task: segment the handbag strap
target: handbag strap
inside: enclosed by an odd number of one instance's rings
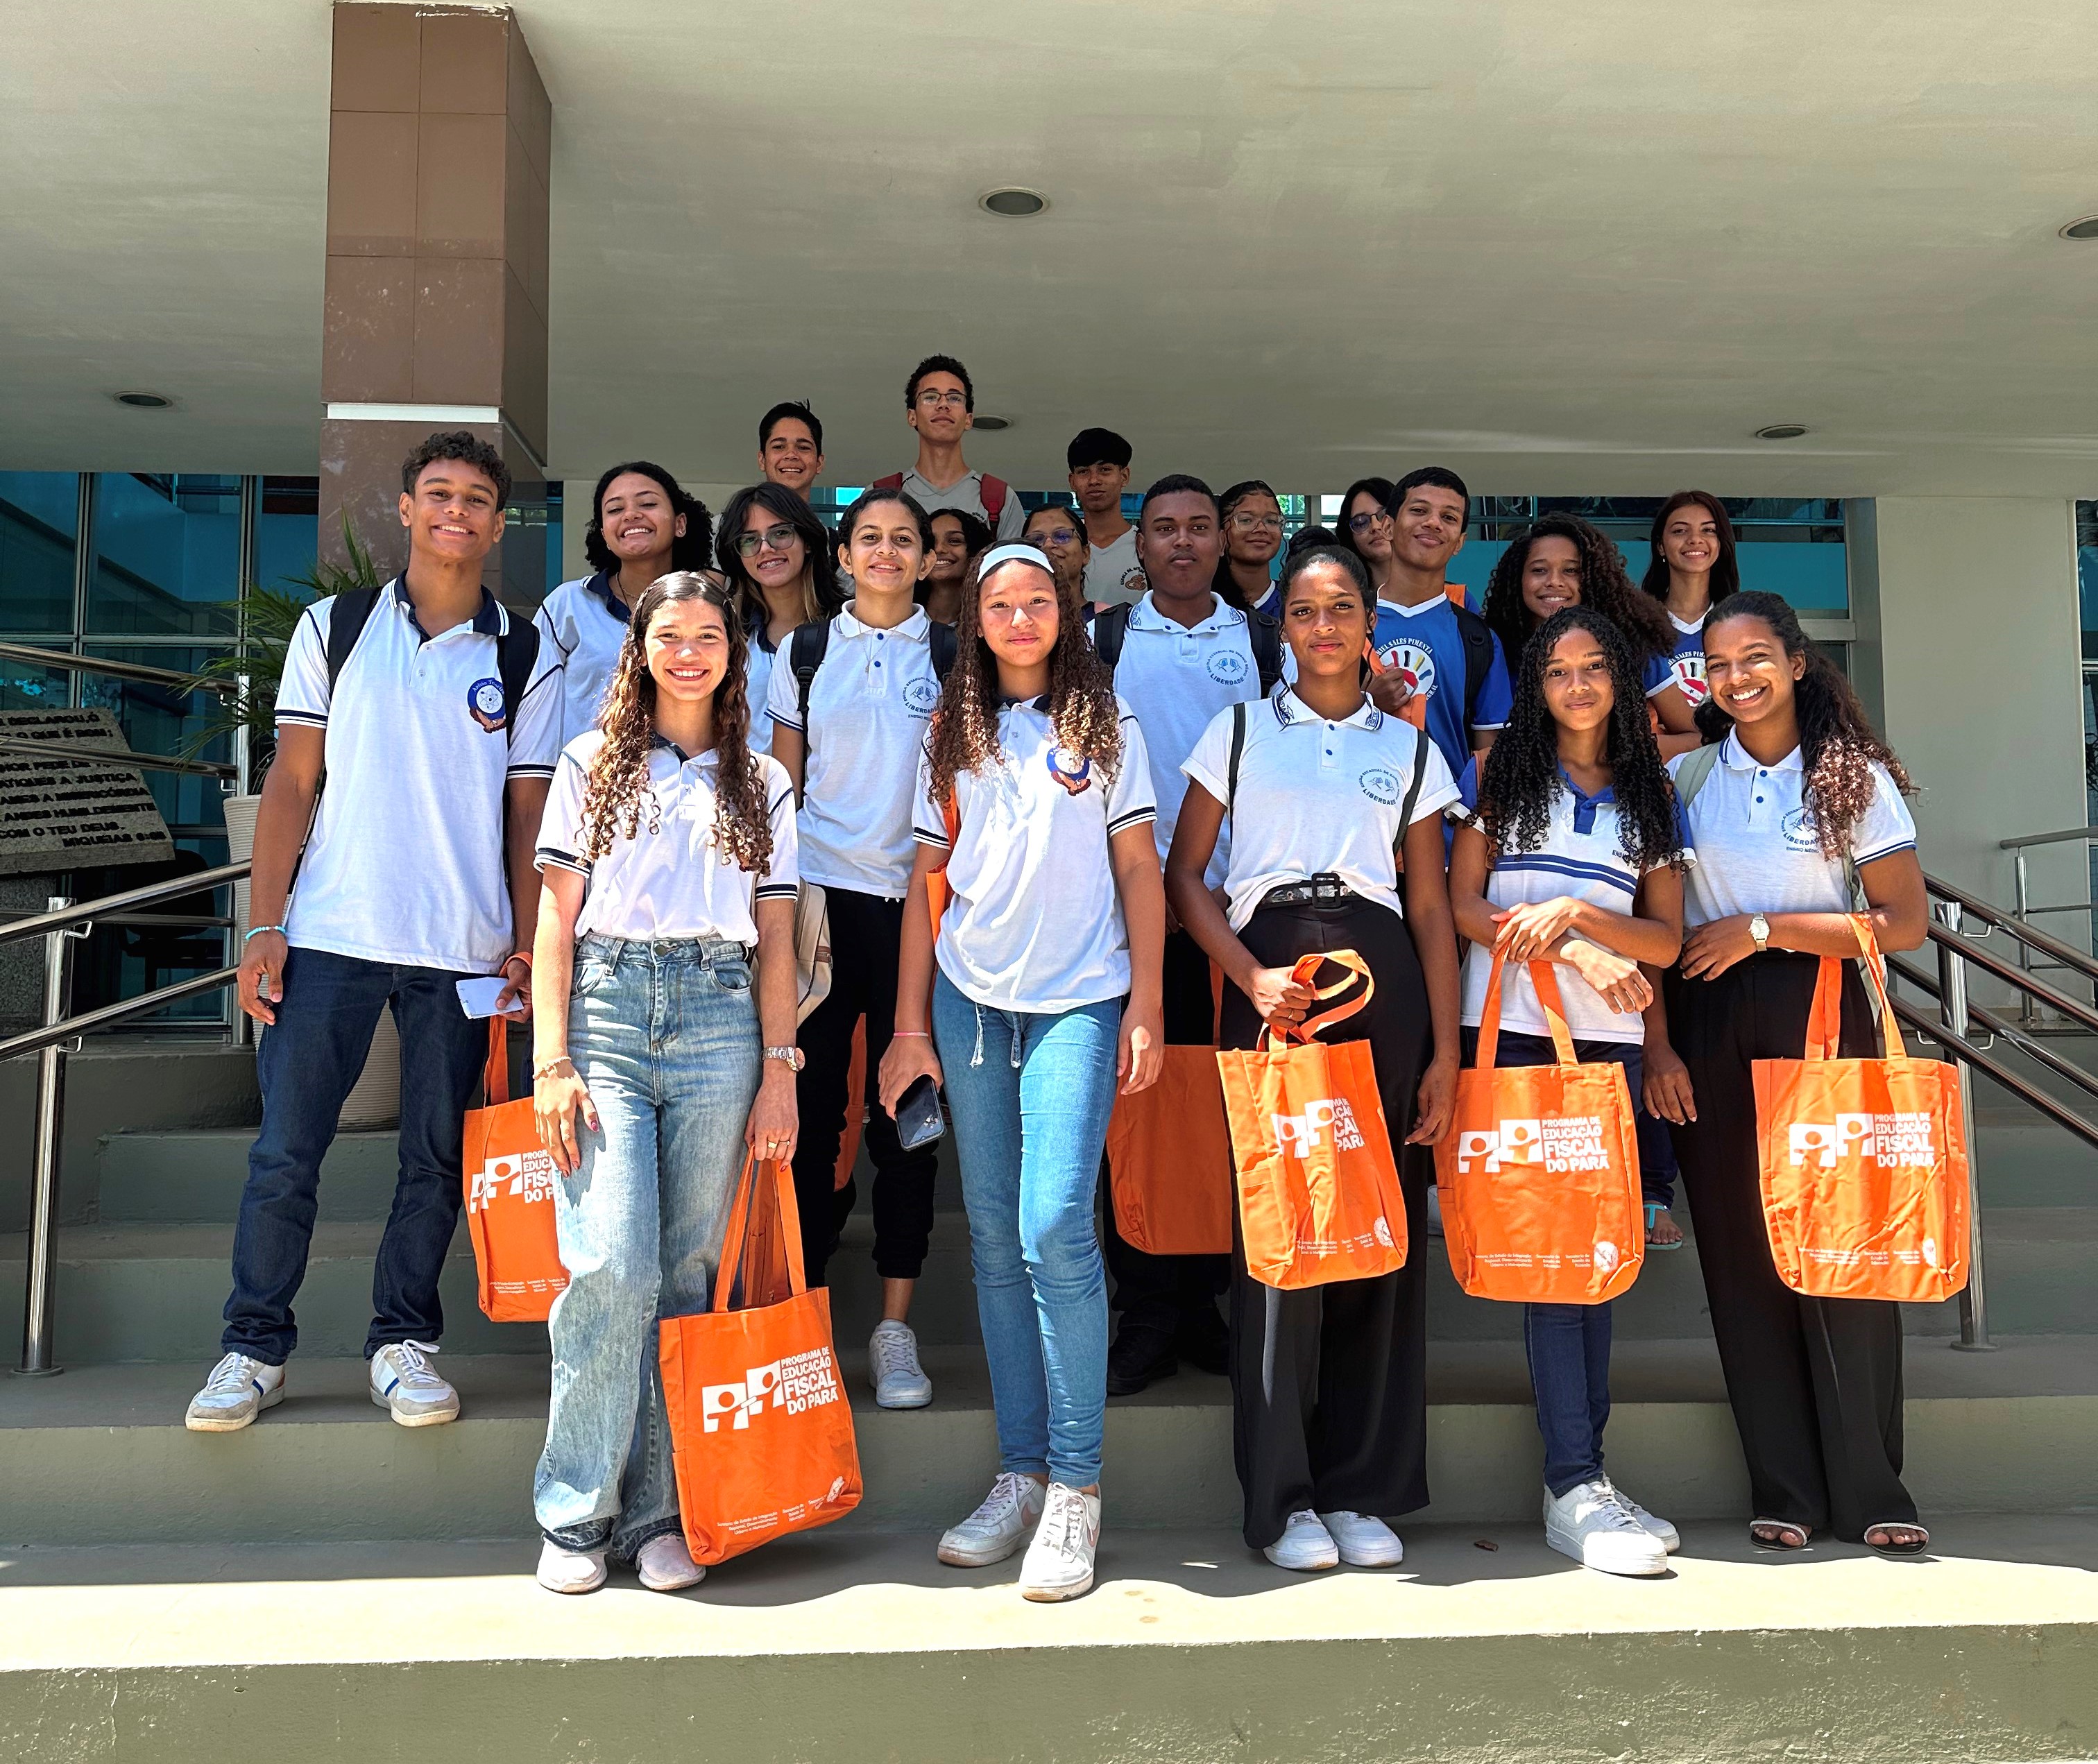
[[[726,1314],[731,1308],[728,1301],[741,1266],[751,1204],[756,1183],[768,1169],[773,1180],[790,1292],[798,1297],[805,1292],[802,1247],[797,1203],[785,1163],[777,1161],[759,1161],[748,1152],[726,1226],[711,1309],[714,1314]]]
[[[1375,983],[1366,963],[1355,950],[1347,950],[1328,952],[1310,952],[1300,957],[1292,968],[1292,980],[1312,987],[1315,999],[1330,999],[1350,989],[1358,976],[1363,982],[1360,995],[1328,1011],[1314,1013],[1298,1026],[1279,1031],[1270,1025],[1263,1038],[1263,1051],[1277,1052],[1293,1041],[1308,1042],[1324,1029],[1356,1014],[1366,1007],[1374,991]],[[1321,989],[1312,983],[1320,967],[1328,962],[1350,972],[1340,980]]]
[[[1564,1067],[1578,1064],[1578,1056],[1564,1013],[1563,998],[1552,962],[1533,960],[1527,964],[1530,976],[1544,1013],[1558,1063]],[[1477,1069],[1491,1069],[1495,1063],[1501,1013],[1505,946],[1497,945],[1494,950],[1480,1025],[1475,1064]]]
[[[1805,1059],[1811,1063],[1838,1058],[1841,1025],[1841,987],[1845,958],[1822,956],[1808,1021]],[[1867,915],[1847,915],[1859,947],[1861,963],[1877,1003],[1887,1057],[1907,1058],[1906,1046],[1888,994],[1885,962]]]
[[[484,1071],[484,1106],[498,1106],[509,1102],[507,1020],[499,1015],[489,1018],[489,1049]]]

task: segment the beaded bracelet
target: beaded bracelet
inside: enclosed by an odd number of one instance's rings
[[[267,932],[285,933],[287,929],[284,924],[277,924],[253,927],[245,932],[242,940],[244,950],[248,941],[256,936]]]

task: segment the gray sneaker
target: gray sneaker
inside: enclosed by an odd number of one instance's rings
[[[375,1405],[388,1410],[396,1424],[413,1428],[450,1422],[458,1417],[460,1406],[457,1391],[431,1367],[428,1357],[438,1352],[434,1345],[408,1342],[384,1345],[370,1361],[370,1395]]]
[[[1019,1549],[1043,1512],[1046,1494],[1043,1485],[1025,1475],[1007,1472],[999,1476],[985,1500],[967,1519],[943,1534],[937,1552],[940,1561],[957,1567],[985,1567],[1005,1560]]]
[[[920,1364],[915,1334],[905,1323],[885,1319],[875,1328],[869,1344],[869,1372],[878,1407],[892,1410],[920,1408],[932,1403],[933,1386]]]
[[[205,1384],[190,1404],[186,1415],[186,1428],[197,1432],[231,1432],[248,1428],[261,1411],[282,1402],[284,1393],[284,1367],[268,1365],[239,1352],[228,1352],[214,1367]]]

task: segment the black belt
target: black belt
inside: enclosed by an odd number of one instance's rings
[[[1314,904],[1336,904],[1363,898],[1336,875],[1328,872],[1316,874],[1303,882],[1281,885],[1267,892],[1257,905],[1262,907]]]

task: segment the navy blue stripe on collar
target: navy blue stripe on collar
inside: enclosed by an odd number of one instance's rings
[[[584,591],[599,599],[608,612],[623,625],[630,623],[630,609],[611,587],[609,571],[601,569],[593,573],[584,583]]]
[[[476,634],[500,638],[505,628],[505,612],[485,585],[481,590],[481,601],[470,623]],[[406,586],[405,574],[396,577],[390,586],[394,599],[419,635],[427,641],[430,634],[423,627]]]

